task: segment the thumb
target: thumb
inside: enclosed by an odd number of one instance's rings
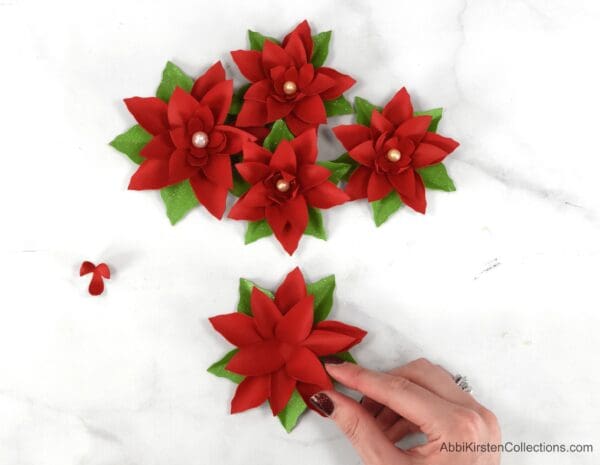
[[[350,441],[366,465],[409,465],[411,461],[407,455],[399,449],[395,447],[380,429],[371,415],[357,402],[349,397],[335,391],[324,391],[313,395],[310,399],[311,404],[318,410],[333,420]]]

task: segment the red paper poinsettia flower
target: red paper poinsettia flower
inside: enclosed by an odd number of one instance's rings
[[[248,192],[238,199],[229,213],[230,218],[241,220],[256,221],[266,219],[276,237],[290,255],[295,251],[309,221],[309,207],[326,209],[345,202],[350,199],[346,194],[328,179],[331,174],[329,170],[316,164],[317,152],[317,139],[316,130],[311,129],[291,141],[282,140],[273,154],[265,148],[251,142],[245,143],[243,147],[243,162],[236,164],[237,170],[244,179],[252,185]]]
[[[313,51],[313,43],[310,27],[305,20],[285,37],[281,46],[266,38],[262,51],[250,50],[239,50],[231,52],[233,58],[242,73],[252,84],[244,95],[244,102],[236,122],[239,127],[261,126],[282,118],[293,134],[298,135],[309,128],[314,128],[328,120],[323,102],[338,98],[355,83],[354,79],[331,68],[325,67],[315,67],[310,62]]]
[[[369,127],[357,124],[336,126],[333,130],[336,136],[347,150],[350,157],[359,163],[359,167],[353,172],[345,189],[352,199],[368,198],[369,202],[379,200],[387,196],[392,190],[396,190],[403,202],[418,212],[425,213],[426,207],[425,187],[417,169],[439,163],[459,146],[457,141],[428,131],[432,116],[414,116],[410,96],[403,87],[381,111],[373,110]]]
[[[102,294],[104,290],[104,283],[103,279],[110,279],[110,271],[109,267],[105,263],[101,263],[96,266],[91,262],[85,261],[81,264],[80,271],[80,276],[83,276],[87,274],[92,273],[92,278],[89,285],[88,290],[91,295],[96,296]]]
[[[226,366],[227,370],[246,377],[238,386],[231,404],[231,413],[237,413],[258,406],[268,399],[274,416],[286,406],[295,388],[309,405],[308,399],[317,392],[332,388],[332,383],[319,358],[348,350],[362,340],[366,334],[362,329],[335,321],[323,321],[313,325],[313,295],[307,295],[306,285],[300,269],[296,268],[286,278],[276,292],[273,300],[257,288],[253,288],[250,301],[252,316],[237,312],[213,317],[209,319],[214,328],[226,339],[239,348]]]
[[[221,63],[217,62],[196,80],[190,94],[177,86],[168,103],[154,97],[143,98],[137,97],[125,99],[126,106],[141,126],[153,136],[149,143],[141,149],[140,155],[145,159],[130,180],[129,190],[159,189],[188,179],[200,203],[217,218],[221,218],[225,210],[227,193],[233,184],[230,156],[241,151],[243,142],[256,139],[252,135],[235,127],[224,124],[232,101],[233,85],[232,80],[227,80]]]

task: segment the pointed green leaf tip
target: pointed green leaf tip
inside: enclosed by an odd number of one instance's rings
[[[314,296],[314,323],[317,323],[326,319],[331,311],[333,304],[333,295],[335,288],[335,275],[330,275],[316,282],[307,285],[307,293]]]
[[[251,281],[244,278],[240,278],[239,287],[239,300],[237,308],[237,311],[252,316],[250,301],[252,290],[255,286],[256,287],[270,297],[273,298],[273,293],[270,291],[257,285]]]
[[[188,180],[186,180],[177,184],[166,187],[160,190],[161,197],[165,205],[167,215],[172,225],[174,225],[184,217],[188,212],[199,204],[199,203]]]
[[[351,114],[354,112],[352,106],[348,100],[347,100],[343,95],[333,100],[323,101],[326,110],[326,114],[328,117],[335,116]]]
[[[321,211],[313,207],[309,207],[309,221],[306,230],[304,231],[304,235],[309,235],[323,240],[327,240],[327,234],[325,229]],[[265,219],[248,223],[247,229],[245,235],[245,243],[246,245],[273,234],[272,230]]]
[[[443,108],[434,108],[434,109],[417,112],[414,112],[414,116],[419,116],[428,115],[432,117],[431,122],[427,130],[430,132],[436,132],[443,113]]]
[[[132,161],[137,164],[140,164],[145,160],[140,154],[141,149],[152,139],[152,135],[147,132],[139,125],[135,125],[125,132],[117,136],[110,144],[112,147],[124,154]]]
[[[266,36],[256,31],[248,30],[248,36],[251,50],[262,51],[264,44],[265,40],[268,40],[276,44],[281,44],[278,40],[272,37]]]
[[[225,367],[231,359],[238,351],[238,349],[234,349],[229,352],[221,359],[210,366],[210,367],[206,370],[216,376],[225,378],[229,379],[238,385],[244,378],[244,377],[235,373],[228,371]]]
[[[296,426],[299,418],[307,408],[306,404],[298,392],[295,389],[287,405],[278,415],[279,420],[287,432],[290,433]]]
[[[456,190],[454,183],[449,176],[445,167],[442,163],[419,169],[418,171],[426,187],[433,189],[436,189],[451,192]]]
[[[354,108],[356,115],[356,120],[358,124],[361,124],[366,126],[370,126],[371,117],[373,110],[381,111],[382,107],[377,106],[364,99],[360,97],[355,97],[354,104]]]
[[[400,208],[403,204],[397,192],[394,189],[389,195],[384,198],[380,200],[376,201],[370,203],[373,213],[374,220],[377,227],[384,223],[388,218]]]
[[[325,62],[329,52],[329,45],[331,37],[332,31],[326,31],[318,34],[312,37],[313,41],[313,51],[312,55],[311,62],[315,68],[321,67]]]
[[[162,74],[162,80],[156,92],[156,96],[163,101],[168,102],[176,87],[179,87],[185,91],[190,92],[193,86],[193,79],[184,73],[181,69],[171,62],[167,62]]]
[[[264,140],[263,143],[263,147],[272,152],[274,152],[277,147],[282,140],[292,140],[294,137],[290,130],[288,128],[284,121],[281,119],[274,122],[270,132]]]

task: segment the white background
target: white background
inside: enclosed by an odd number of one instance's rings
[[[290,436],[264,408],[232,417],[226,411],[235,386],[204,371],[230,347],[208,327],[207,316],[234,310],[240,275],[272,288],[297,264],[311,281],[335,272],[338,284],[332,317],[361,326],[371,333],[354,352],[361,364],[384,370],[423,356],[469,376],[479,399],[499,416],[506,441],[592,442],[597,452],[591,455],[506,455],[503,464],[597,464],[600,458],[598,273],[600,218],[598,108],[600,9],[595,1],[294,1],[206,2],[187,0],[141,2],[110,0],[91,2],[0,0],[0,102],[2,225],[0,229],[0,459],[1,465],[358,464],[358,457],[330,421],[308,414]],[[446,108],[439,131],[463,143],[446,163],[458,189],[455,193],[428,191],[429,208],[426,217],[405,209],[377,230],[365,202],[355,202],[325,213],[330,241],[305,238],[291,259],[272,238],[243,246],[244,223],[225,220],[220,223],[198,208],[174,228],[167,221],[158,193],[125,190],[135,166],[106,143],[133,123],[121,102],[122,97],[153,94],[167,59],[196,76],[218,58],[241,83],[227,51],[246,47],[246,28],[279,37],[307,17],[316,31],[334,29],[328,64],[359,80],[350,93],[382,104],[403,84],[411,91],[416,109]],[[114,273],[103,296],[94,299],[86,293],[88,279],[76,276],[83,259],[108,262]],[[320,144],[322,160],[337,156],[343,150],[324,127]]]

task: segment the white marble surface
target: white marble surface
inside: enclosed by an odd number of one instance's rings
[[[262,409],[232,417],[226,413],[234,385],[205,373],[205,368],[229,348],[209,327],[206,317],[234,309],[239,275],[271,286],[298,264],[312,280],[333,272],[339,280],[333,316],[369,329],[370,335],[354,353],[363,364],[384,370],[423,355],[469,376],[483,402],[498,414],[507,441],[593,442],[597,452],[590,455],[506,455],[503,464],[599,464],[600,409],[598,261],[600,257],[600,155],[597,143],[600,72],[595,44],[600,42],[600,7],[594,0],[434,1],[205,2],[185,0],[143,2],[108,0],[101,2],[0,0],[0,90],[2,226],[0,230],[0,465],[357,464],[359,459],[331,423],[309,414],[290,436]],[[316,30],[334,29],[330,64],[357,77],[359,84],[349,93],[383,103],[400,86],[407,85],[418,108],[446,107],[440,130],[463,144],[446,164],[459,189],[456,193],[428,192],[429,212],[425,217],[405,210],[376,230],[364,202],[344,206],[326,215],[330,241],[305,238],[297,254],[289,259],[272,239],[244,247],[242,222],[216,221],[198,210],[173,229],[166,220],[158,194],[125,190],[133,166],[106,143],[132,123],[119,98],[153,93],[165,61],[171,59],[193,75],[220,57],[234,73],[228,50],[245,47],[247,27],[278,36],[306,17]],[[115,270],[105,295],[92,299],[75,271],[83,259],[108,262]],[[342,148],[325,135],[321,144],[323,159],[338,155]]]

